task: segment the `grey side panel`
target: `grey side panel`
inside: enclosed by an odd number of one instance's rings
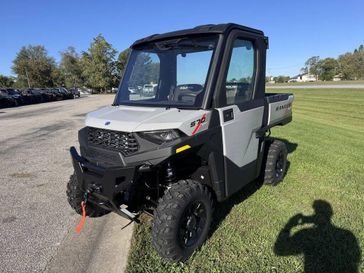
[[[256,136],[256,132],[261,128],[263,118],[264,106],[259,107],[244,111],[242,111],[235,105],[234,105],[218,109],[220,116],[222,130],[223,144],[223,149],[225,160],[225,171],[226,189],[227,195],[230,195],[243,186],[255,178],[256,168],[256,163],[258,158],[259,146],[259,140]],[[227,120],[225,112],[231,108],[233,115],[231,120]]]
[[[235,105],[230,106],[218,109],[220,116],[223,138],[223,145],[224,155],[235,164],[240,167],[241,167],[257,159],[257,155],[259,140],[255,137],[255,132],[261,128],[263,115],[264,107],[255,108],[247,111],[240,112],[239,108]],[[223,111],[233,108],[234,119],[230,121],[224,122]]]

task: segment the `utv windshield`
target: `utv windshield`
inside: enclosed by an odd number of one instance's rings
[[[115,102],[116,105],[133,105],[163,107],[177,107],[200,108],[204,97],[208,74],[218,38],[217,34],[211,36],[195,38],[187,37],[150,43],[138,47],[133,49],[118,92]]]

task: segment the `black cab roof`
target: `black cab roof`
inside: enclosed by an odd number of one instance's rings
[[[178,37],[187,35],[206,34],[223,34],[228,32],[233,29],[237,29],[263,36],[265,35],[262,31],[252,28],[232,23],[228,23],[224,24],[210,24],[197,26],[193,28],[164,33],[165,34],[154,34],[138,40],[133,43],[132,47],[142,44],[155,41]]]

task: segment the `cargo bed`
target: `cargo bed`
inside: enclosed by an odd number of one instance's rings
[[[265,103],[264,128],[270,128],[277,125],[284,125],[288,123],[292,120],[292,103],[294,99],[294,95],[291,93],[265,93]]]

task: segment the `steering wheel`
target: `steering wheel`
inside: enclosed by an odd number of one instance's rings
[[[199,84],[181,84],[183,85],[179,85],[175,88],[173,96],[173,100],[177,102],[182,102],[185,100],[182,98],[186,97],[189,97],[192,102],[194,103],[197,96],[202,92],[203,92],[203,86]]]

